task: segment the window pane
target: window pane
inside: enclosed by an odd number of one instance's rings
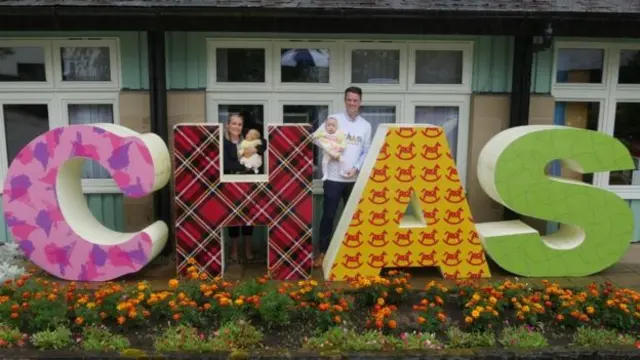
[[[316,130],[319,125],[325,121],[328,116],[329,107],[324,105],[283,105],[283,123],[291,124],[298,123],[312,124],[312,132]],[[317,146],[313,146],[314,158],[314,171],[313,169],[314,179],[322,179],[322,170],[321,165],[322,153]]]
[[[7,104],[2,106],[5,126],[6,147],[8,160],[8,166],[22,148],[35,138],[49,130],[49,121],[48,106],[45,104]]]
[[[462,84],[463,55],[463,51],[435,51],[419,50],[415,52],[416,57],[415,72],[415,84]]]
[[[554,125],[566,126],[597,131],[598,129],[598,124],[600,107],[600,103],[596,102],[558,102],[555,104]],[[582,174],[572,170],[559,160],[555,160],[548,165],[546,171],[548,175],[586,182],[592,184],[593,182],[593,174]]]
[[[63,81],[111,81],[111,76],[110,51],[109,47],[63,47],[60,49],[61,53],[62,75]]]
[[[69,125],[84,124],[109,123],[113,123],[113,106],[110,104],[70,104],[68,107]],[[88,179],[107,179],[111,177],[109,173],[100,165],[92,160],[87,160],[84,165],[82,177]]]
[[[396,84],[399,84],[400,62],[400,50],[352,50],[351,79],[352,83]]]
[[[329,83],[330,54],[328,49],[281,49],[281,82],[286,83]]]
[[[33,82],[37,81],[42,82],[46,81],[45,58],[45,52],[43,48],[39,47],[0,47],[0,82]]]
[[[640,84],[640,50],[621,50],[620,55],[619,73],[618,82],[620,84]]]
[[[632,170],[611,172],[609,181],[610,185],[640,185],[640,172],[639,168],[640,156],[640,123],[638,120],[638,114],[640,114],[640,103],[617,103],[616,109],[614,131],[614,136],[627,146],[635,164],[636,170]]]
[[[444,129],[452,156],[455,162],[457,151],[458,123],[459,123],[459,108],[454,106],[416,106],[415,111],[415,123],[422,124],[430,124],[440,126]]]
[[[360,111],[360,115],[371,124],[372,136],[372,140],[375,135],[378,127],[380,124],[391,123],[391,124],[396,123],[396,106],[361,106]]]
[[[265,82],[266,67],[265,62],[265,50],[260,48],[254,49],[232,48],[218,48],[216,51],[216,82],[254,82],[256,83]]]
[[[559,49],[558,54],[558,60],[556,78],[556,82],[561,83],[602,83],[602,79],[604,58],[604,49]]]

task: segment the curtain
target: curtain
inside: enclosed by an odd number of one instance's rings
[[[69,125],[84,124],[109,123],[113,123],[113,107],[109,104],[72,104],[68,106]],[[111,177],[109,173],[100,165],[96,162],[92,161],[85,161],[82,177],[86,179],[107,179]]]
[[[395,106],[362,106],[360,109],[360,116],[364,117],[371,125],[372,135],[372,140],[375,136],[378,126],[381,124],[391,124],[396,123],[396,111]]]
[[[110,54],[109,47],[61,47],[62,73],[63,81],[111,81],[110,66]]]

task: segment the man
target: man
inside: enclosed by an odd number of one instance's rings
[[[359,172],[363,164],[371,142],[371,125],[359,113],[362,97],[362,90],[358,87],[350,87],[345,90],[344,97],[346,111],[329,116],[338,120],[338,128],[343,131],[346,137],[346,148],[342,154],[340,161],[334,159],[330,160],[327,169],[326,179],[323,184],[323,213],[320,225],[319,255],[314,262],[314,267],[321,267],[326,252],[329,246],[333,233],[334,219],[341,199],[346,204],[357,178]]]

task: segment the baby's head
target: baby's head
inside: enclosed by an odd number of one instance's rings
[[[251,141],[260,139],[260,134],[257,130],[253,129],[252,129],[247,132],[245,139]]]
[[[326,120],[325,124],[325,128],[328,134],[333,134],[337,131],[338,127],[338,122],[336,118],[330,117]]]

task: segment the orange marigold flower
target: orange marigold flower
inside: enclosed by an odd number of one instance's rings
[[[342,321],[341,317],[338,315],[337,314],[334,318],[334,322],[337,323],[341,323]]]
[[[81,317],[77,317],[74,322],[78,325],[82,325],[84,322],[84,318],[80,316]]]
[[[17,319],[19,316],[19,314],[14,312],[15,313],[11,313],[10,317],[13,319]]]
[[[388,323],[388,327],[392,329],[395,329],[397,326],[397,322],[394,320],[389,320]]]
[[[469,316],[466,316],[465,319],[465,323],[471,323],[473,322],[473,318]]]
[[[418,320],[417,318],[419,324],[422,324],[426,322],[426,319],[424,317],[420,316],[419,318],[418,316]]]
[[[173,314],[172,318],[177,321],[180,320],[181,316],[181,314],[177,313],[175,314]]]
[[[176,289],[178,287],[179,283],[180,282],[176,279],[172,279],[170,280],[169,280],[168,284],[171,289]]]
[[[119,316],[117,319],[117,323],[120,325],[124,324],[126,322],[126,318],[123,316]]]

